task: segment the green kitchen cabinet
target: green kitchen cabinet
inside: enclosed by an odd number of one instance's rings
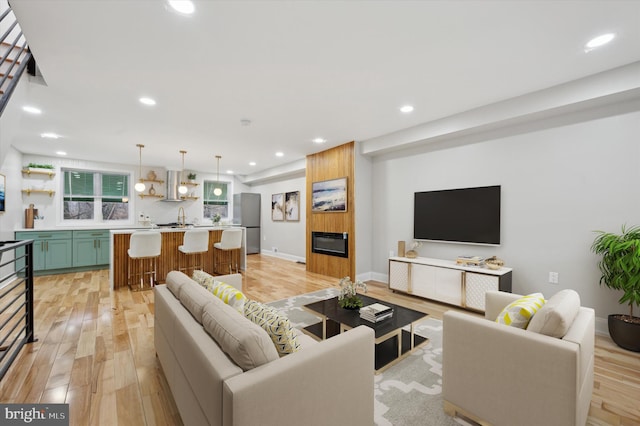
[[[33,267],[34,271],[50,270],[68,268],[72,266],[72,231],[21,231],[15,233],[16,240],[25,240],[30,239],[34,240],[33,247],[33,251],[34,263]],[[16,267],[20,269],[24,266],[24,260],[18,260]],[[19,255],[23,254],[19,252]]]
[[[73,231],[73,267],[105,265],[109,264],[109,259],[110,255],[109,244],[110,239],[109,234],[109,230],[84,230],[80,231]]]

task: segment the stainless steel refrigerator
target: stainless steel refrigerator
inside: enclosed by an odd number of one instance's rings
[[[252,254],[260,253],[260,202],[261,204],[260,194],[254,193],[241,193],[234,194],[233,217],[233,224],[242,226],[246,228],[246,254]]]

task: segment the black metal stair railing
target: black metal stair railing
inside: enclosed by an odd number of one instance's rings
[[[35,342],[34,329],[33,267],[33,240],[0,242],[0,270],[4,276],[0,277],[0,381],[1,381],[25,344]],[[4,263],[1,259],[7,259]]]
[[[1,116],[19,80],[31,59],[32,55],[29,50],[26,39],[24,37],[17,20],[10,7],[0,14],[0,24],[8,29],[0,37],[0,50],[1,54],[0,63],[0,114]],[[13,37],[12,41],[5,41]]]

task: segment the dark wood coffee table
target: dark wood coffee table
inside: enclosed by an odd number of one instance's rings
[[[393,308],[394,312],[392,317],[376,323],[361,319],[358,310],[351,310],[340,308],[336,297],[304,305],[304,309],[321,318],[320,322],[303,328],[304,332],[317,340],[323,340],[363,324],[375,330],[375,372],[379,373],[395,364],[407,356],[413,351],[427,343],[428,339],[414,334],[414,324],[428,317],[428,314],[366,296],[358,295],[363,301],[363,307],[377,302]],[[410,331],[402,330],[409,325]]]

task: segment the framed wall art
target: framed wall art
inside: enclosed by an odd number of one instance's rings
[[[285,192],[285,221],[300,221],[300,191],[295,191],[291,192]]]
[[[271,209],[272,221],[284,221],[284,193],[279,193],[277,194],[272,194],[272,205]]]
[[[317,182],[312,183],[312,212],[347,212],[347,177],[343,177],[335,179]]]

